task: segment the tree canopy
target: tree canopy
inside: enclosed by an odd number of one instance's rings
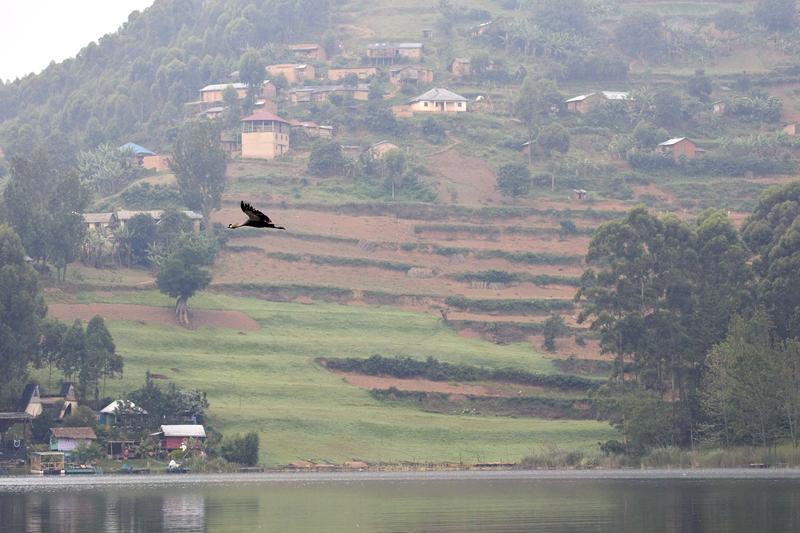
[[[211,234],[212,228],[210,217],[213,210],[219,208],[222,194],[225,188],[225,172],[227,164],[227,155],[221,147],[219,137],[219,131],[216,125],[207,121],[193,121],[187,123],[179,129],[169,166],[175,174],[184,202],[192,209],[198,209],[202,213],[206,231]]]

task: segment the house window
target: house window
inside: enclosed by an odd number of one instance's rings
[[[463,106],[463,102],[459,102],[458,105],[459,108],[462,108]]]
[[[424,107],[428,107],[428,102],[424,102]]]

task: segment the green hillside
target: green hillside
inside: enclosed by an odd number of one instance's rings
[[[545,0],[454,0],[398,2],[347,0],[155,0],[154,4],[72,58],[29,77],[0,84],[0,189],[26,168],[45,168],[0,204],[0,220],[13,222],[41,274],[51,315],[66,321],[103,314],[125,363],[123,378],[108,380],[104,394],[113,398],[140,386],[148,370],[162,381],[208,392],[210,424],[227,434],[257,430],[262,440],[261,459],[274,466],[298,459],[320,460],[508,462],[548,447],[597,452],[597,443],[623,438],[606,420],[595,420],[595,392],[554,387],[559,377],[604,385],[613,376],[631,389],[646,389],[657,416],[646,414],[637,419],[671,425],[648,444],[694,446],[697,438],[723,438],[706,432],[701,392],[709,347],[723,340],[729,317],[759,300],[767,245],[793,224],[770,213],[747,237],[737,232],[765,189],[795,180],[800,152],[800,41],[794,0],[723,1]],[[304,61],[316,67],[317,76],[294,87],[324,88],[330,68],[369,65],[368,45],[389,42],[422,43],[421,58],[383,60],[370,80],[343,79],[346,89],[314,101],[297,103],[285,77],[271,78],[277,94],[261,104],[295,123],[289,152],[272,160],[240,157],[241,118],[254,109],[258,98],[229,90],[207,132],[232,145],[219,204],[208,221],[219,225],[209,288],[190,299],[194,328],[180,328],[169,311],[174,302],[156,291],[156,273],[177,237],[150,219],[144,232],[91,227],[79,247],[59,252],[73,260],[63,281],[47,273],[60,243],[31,229],[20,199],[36,197],[35,209],[57,210],[65,201],[65,220],[82,212],[200,208],[194,190],[182,190],[171,169],[147,170],[131,163],[115,147],[131,141],[168,156],[185,128],[213,109],[198,100],[205,85],[246,82],[250,92],[261,85],[266,65]],[[645,254],[667,242],[671,253],[642,261],[655,271],[633,291],[643,300],[624,312],[665,315],[636,317],[657,342],[614,343],[582,319],[578,288],[595,280],[583,271],[618,265],[610,249],[586,255],[598,226],[621,218],[637,204],[650,210],[638,215],[655,229],[630,249]],[[365,373],[344,377],[328,370],[318,358],[366,358],[378,354],[556,376],[553,382],[520,385],[512,380],[472,382]],[[461,94],[464,113],[410,113],[409,100],[435,87]],[[244,200],[263,210],[286,232],[221,229],[243,217],[239,204]],[[434,78],[392,83],[392,65],[429,68]],[[288,46],[299,43],[319,44],[327,59],[297,57]],[[703,261],[717,253],[734,266],[713,280]],[[329,141],[306,132],[300,120],[331,128]],[[788,190],[786,204],[774,209],[795,216],[794,190]],[[625,284],[637,271],[601,278]],[[396,147],[382,155],[374,148],[381,140]],[[47,180],[61,185],[69,194],[53,194]],[[680,276],[655,270],[671,263]],[[48,376],[40,368],[32,373],[42,383]]]

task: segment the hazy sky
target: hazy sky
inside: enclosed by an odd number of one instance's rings
[[[116,31],[126,20],[131,11],[143,9],[153,4],[153,0],[0,0],[2,11],[0,20],[0,79],[7,80],[23,76],[31,72],[40,73],[53,59],[57,62],[76,55],[82,47],[104,35]]]

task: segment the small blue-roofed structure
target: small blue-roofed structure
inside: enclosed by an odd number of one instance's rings
[[[119,147],[120,150],[124,152],[131,152],[134,156],[142,158],[142,157],[156,155],[154,152],[139,145],[131,142],[129,142]]]

